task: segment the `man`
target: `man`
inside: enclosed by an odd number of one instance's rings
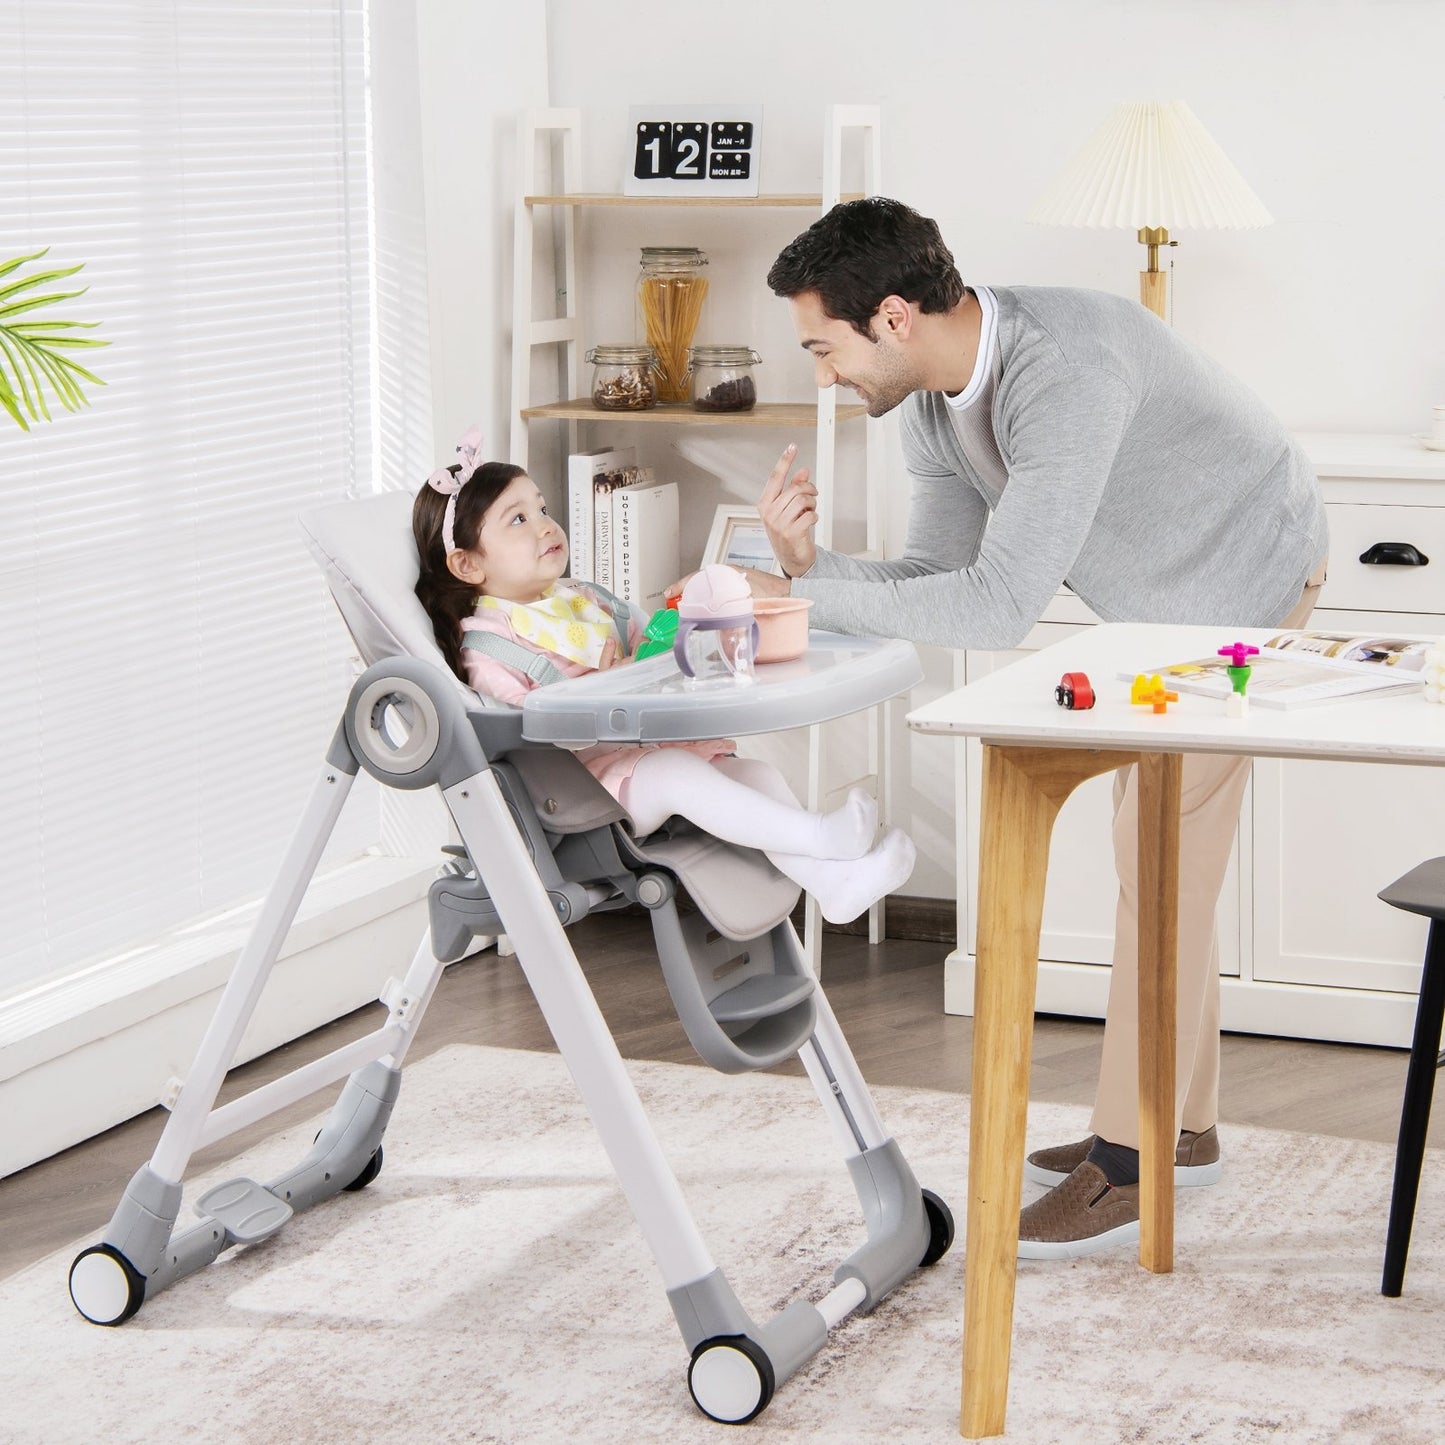
[[[781,251],[767,278],[773,292],[788,299],[800,343],[812,355],[819,386],[848,385],[875,418],[899,407],[905,462],[913,484],[909,530],[902,558],[865,563],[815,546],[816,491],[789,446],[767,481],[759,509],[785,578],[751,573],[755,594],[809,596],[813,625],[859,635],[892,636],[954,648],[1006,649],[1018,646],[1063,582],[1107,621],[1283,627],[1304,626],[1322,583],[1328,534],[1322,498],[1310,464],[1280,424],[1246,388],[1140,305],[1111,295],[1079,289],[965,287],[935,223],[894,200],[868,198],[839,205]],[[1092,1137],[1030,1155],[1025,1174],[1054,1187],[1020,1215],[1020,1256],[1065,1259],[1138,1240],[1136,768],[1116,776],[1114,842],[1120,885],[1114,963]],[[1184,761],[1182,802],[1176,1183],[1209,1184],[1218,1179],[1218,959],[1214,915],[1248,774],[1249,760],[1199,756]]]

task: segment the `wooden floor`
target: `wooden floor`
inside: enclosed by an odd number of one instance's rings
[[[942,1014],[944,945],[894,939],[872,948],[862,936],[827,933],[823,970],[829,998],[868,1081],[965,1092],[969,1080],[972,1020]],[[1225,1155],[1230,1122],[1394,1144],[1407,1059],[1403,1051],[1228,1034],[1224,1040],[1221,1115]],[[131,1174],[148,1159],[165,1117],[158,1109],[0,1182],[0,1279],[77,1238],[99,1235]],[[572,940],[624,1057],[698,1064],[673,1012],[653,954],[650,927],[644,918],[616,915],[587,919],[571,931]],[[410,1060],[455,1042],[551,1050],[550,1036],[515,961],[487,952],[446,970]],[[1096,1022],[1040,1017],[1036,1029],[1031,1094],[1036,1099],[1091,1104],[1103,1026]],[[232,1097],[376,1027],[381,1015],[373,1006],[232,1072],[221,1098]],[[324,1109],[335,1087],[200,1154],[193,1170],[242,1153],[259,1137]],[[1436,1115],[1430,1143],[1445,1146],[1444,1107]],[[780,1071],[802,1073],[796,1059]]]

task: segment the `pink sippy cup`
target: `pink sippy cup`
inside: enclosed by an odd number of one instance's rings
[[[678,605],[679,618],[673,653],[689,689],[746,686],[752,683],[759,634],[747,581],[739,570],[719,563],[705,567],[688,580]]]

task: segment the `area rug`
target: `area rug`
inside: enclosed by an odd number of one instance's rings
[[[408,1069],[376,1182],[297,1218],[275,1238],[222,1259],[152,1300],[123,1328],[97,1329],[75,1315],[65,1290],[70,1248],[13,1277],[0,1291],[0,1439],[15,1445],[182,1440],[242,1442],[712,1442],[736,1437],[696,1413],[685,1386],[686,1357],[653,1264],[558,1056],[454,1045]],[[1372,1442],[1429,1445],[1445,1428],[1445,1159],[1429,1158],[1404,1298],[1386,1301],[1377,1293],[1392,1151],[1383,1146],[1224,1126],[1226,1175],[1217,1187],[1180,1193],[1175,1273],[1148,1276],[1126,1249],[1066,1264],[1025,1264],[1019,1274],[1007,1439],[1032,1442]],[[858,1205],[807,1079],[756,1075],[727,1079],[699,1066],[628,1064],[714,1256],[755,1318],[828,1291],[832,1267],[862,1239]],[[761,1442],[956,1441],[968,1100],[923,1090],[878,1089],[877,1104],[921,1182],[952,1202],[961,1225],[955,1250],[867,1316],[850,1318],[746,1431]],[[267,1178],[303,1154],[317,1126],[311,1122],[277,1137],[222,1174]],[[1036,1104],[1029,1115],[1032,1144],[1056,1143],[1086,1132],[1082,1110]]]

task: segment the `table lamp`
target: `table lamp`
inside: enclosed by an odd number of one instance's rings
[[[1170,228],[1217,229],[1255,228],[1273,223],[1269,213],[1184,101],[1129,103],[1116,107],[1039,200],[1027,219],[1034,224],[1136,229],[1139,241],[1147,247],[1147,268],[1140,273],[1140,300],[1160,318],[1166,319],[1167,275],[1158,268],[1159,247],[1178,245],[1169,235]]]

